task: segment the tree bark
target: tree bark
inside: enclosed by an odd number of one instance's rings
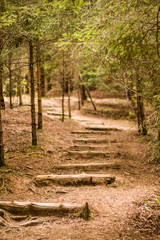
[[[71,91],[71,79],[72,78],[68,77],[68,108],[69,118],[71,118],[71,103],[70,99]]]
[[[137,93],[138,91],[137,100],[137,110],[138,126],[138,131],[142,133],[142,135],[146,135],[147,134],[147,130],[145,120],[144,106],[143,99],[141,95],[142,91],[141,88],[142,88],[141,83],[141,81],[138,77],[137,82]]]
[[[78,91],[77,89],[78,93],[78,110],[81,110],[81,106],[80,97],[80,86],[78,84]]]
[[[4,165],[5,165],[4,156],[4,152],[3,137],[2,123],[1,110],[2,105],[3,107],[2,101],[0,102],[0,167]],[[0,92],[1,94],[0,98],[1,96],[1,99],[2,100],[3,94],[2,82],[3,78],[3,63],[1,57],[0,55],[0,89],[1,87],[0,91],[1,90]],[[1,55],[2,48],[1,44],[2,46],[2,42],[0,39],[0,54]]]
[[[62,122],[64,122],[64,102],[65,88],[65,76],[64,67],[65,69],[64,63],[65,65],[64,58],[64,51],[63,53],[63,65],[62,80]]]
[[[19,106],[22,106],[23,105],[22,96],[22,85],[21,80],[19,75],[18,77],[18,90],[19,102]],[[19,74],[20,76],[20,73]]]
[[[85,94],[85,88],[86,90],[88,95],[91,101],[93,107],[95,111],[97,111],[96,107],[92,99],[91,95],[87,86],[86,87],[82,85],[83,86],[82,90],[83,88],[83,95],[82,93],[83,97],[82,95],[83,99],[83,100],[87,100],[87,98]],[[83,83],[84,81],[82,77],[80,73],[80,78]]]
[[[30,78],[31,94],[31,116],[32,132],[32,145],[37,145],[37,141],[36,128],[36,122],[35,105],[35,94],[34,77],[33,60],[33,44],[31,40],[29,43],[29,62]]]
[[[45,76],[44,72],[45,74],[44,67],[43,66],[39,67],[42,69],[40,69],[41,75],[41,93],[42,97],[44,97],[46,93],[45,88]]]
[[[0,167],[4,165],[5,165],[4,156],[4,152],[3,137],[2,125],[1,110],[1,104],[0,106]],[[1,82],[1,77],[0,80]]]
[[[37,44],[37,80],[38,96],[38,129],[42,129],[42,98],[41,83],[41,71],[40,64],[40,60],[39,56],[40,52],[39,44]]]
[[[10,54],[9,59],[9,93],[10,105],[10,109],[14,108],[13,107],[12,100],[12,60],[11,62],[12,59]]]
[[[3,63],[1,59],[0,60],[0,102],[2,109],[5,109],[5,105],[3,93]]]

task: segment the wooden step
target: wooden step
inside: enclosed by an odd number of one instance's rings
[[[85,124],[89,125],[88,124],[96,126],[94,125],[104,125],[104,123],[102,122],[91,122],[87,121],[89,122],[84,122],[84,124]]]
[[[16,215],[16,214],[25,215],[23,214],[32,215],[44,216],[53,215],[63,215],[67,213],[76,213],[80,214],[80,216],[87,220],[89,217],[89,211],[88,203],[82,204],[73,204],[61,203],[63,204],[55,203],[46,203],[28,202],[8,201],[0,201],[0,208],[9,212]]]
[[[52,175],[54,174],[46,175],[38,175],[35,179],[35,183],[39,185],[38,186],[43,184],[45,185],[50,183],[50,182],[61,185],[95,185],[104,183],[106,184],[110,184],[115,181],[115,177],[112,177],[108,175],[104,174],[91,174],[81,173],[83,174],[73,175]]]
[[[110,133],[106,131],[72,131],[71,134],[80,134],[84,135],[82,134],[86,135],[95,134],[106,135],[110,135]]]
[[[105,146],[99,146],[85,145],[72,145],[74,146],[70,146],[69,149],[71,151],[83,151],[87,150],[96,151],[106,151],[107,147]]]
[[[58,110],[58,109],[54,107],[51,107],[47,106],[49,107],[45,107],[43,108],[47,108],[48,111],[54,111]]]
[[[57,166],[56,166],[52,169],[63,170],[74,170],[74,169],[86,171],[95,170],[106,169],[110,168],[115,169],[120,169],[120,164],[117,163],[119,162],[110,162],[108,163],[90,163],[80,164],[82,163],[78,164],[65,164]]]
[[[120,130],[116,128],[112,128],[101,126],[103,127],[97,126],[89,126],[84,128],[87,130],[91,130],[98,131],[118,131]]]
[[[62,116],[62,113],[55,112],[49,111],[47,111],[48,116],[49,115],[58,116]],[[68,117],[68,114],[65,114],[63,115]]]
[[[84,158],[101,157],[108,157],[114,154],[114,152],[108,152],[92,151],[68,151],[68,154],[71,156],[79,157]]]
[[[72,141],[75,143],[86,143],[84,144],[93,143],[99,144],[102,143],[108,143],[108,140],[106,139],[99,139],[93,138],[95,139],[90,139],[84,138],[86,139],[76,139]]]

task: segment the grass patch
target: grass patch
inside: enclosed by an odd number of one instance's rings
[[[25,147],[25,151],[29,153],[30,152],[32,152],[43,151],[42,147],[39,145],[34,146],[36,145],[32,145],[28,146],[26,149]]]
[[[3,171],[11,170],[15,170],[15,167],[11,165],[5,164],[4,165],[0,167],[0,170]]]

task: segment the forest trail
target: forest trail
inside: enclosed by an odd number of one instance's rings
[[[25,152],[19,151],[20,154],[19,159],[13,151],[11,159],[8,155],[8,163],[13,165],[13,160],[19,174],[11,177],[17,180],[11,194],[3,192],[1,200],[6,201],[10,200],[53,203],[66,204],[84,204],[87,202],[91,211],[90,219],[87,221],[79,217],[75,214],[70,213],[66,216],[59,217],[55,216],[41,217],[36,217],[28,216],[22,223],[31,220],[39,220],[36,226],[32,226],[24,227],[13,221],[7,213],[7,220],[12,226],[2,227],[0,239],[52,239],[56,240],[65,239],[69,240],[73,239],[80,240],[123,240],[144,240],[158,240],[160,236],[159,228],[152,229],[147,224],[147,218],[152,217],[152,213],[146,210],[147,205],[143,204],[148,198],[154,202],[158,198],[159,184],[158,172],[152,170],[153,165],[148,163],[147,159],[144,155],[145,151],[145,146],[144,142],[137,133],[135,125],[129,121],[114,119],[114,111],[117,100],[96,100],[99,106],[105,107],[109,102],[112,113],[112,117],[108,118],[100,113],[92,113],[89,101],[81,112],[76,110],[76,102],[75,98],[72,99],[73,107],[72,117],[74,120],[65,120],[67,128],[58,120],[60,112],[61,103],[59,98],[55,99],[44,99],[44,132],[39,132],[40,142],[43,148],[35,152]],[[118,101],[122,104],[121,109],[123,109],[125,103],[121,100]],[[20,112],[24,117],[25,113],[24,109]],[[19,109],[17,109],[17,117]]]

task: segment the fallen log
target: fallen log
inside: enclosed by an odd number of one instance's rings
[[[39,185],[43,184],[45,185],[51,183],[62,185],[95,185],[104,183],[106,184],[110,184],[115,181],[115,177],[112,177],[108,175],[104,174],[91,174],[81,173],[83,174],[71,175],[52,175],[54,174],[46,175],[38,175],[35,179],[35,183],[37,183]]]
[[[119,164],[115,162],[112,162],[108,163],[94,163],[78,164],[65,164],[57,166],[56,166],[52,169],[63,170],[70,170],[77,169],[85,171],[90,170],[95,170],[106,169],[110,168],[115,169],[120,169],[120,164]]]
[[[87,130],[91,130],[98,131],[120,131],[120,129],[107,127],[101,126],[103,127],[97,126],[89,126],[84,128]]]
[[[110,135],[111,134],[107,131],[95,131],[97,132],[93,131],[72,131],[71,134],[85,134],[83,135],[88,134],[86,135],[93,134],[97,134],[104,135],[102,134],[106,135]]]
[[[92,151],[68,151],[68,154],[72,156],[79,157],[88,158],[99,157],[103,158],[101,157],[109,157],[115,153],[113,152],[108,152]]]
[[[86,150],[97,151],[95,150],[99,151],[97,150],[104,151],[106,150],[106,146],[101,146],[87,145],[72,145],[74,146],[70,146],[69,149],[71,151],[80,151],[84,150],[84,151]]]
[[[0,201],[0,208],[1,208],[11,213],[16,215],[17,214],[22,215],[26,214],[31,215],[45,216],[56,215],[61,215],[59,216],[69,213],[76,213],[81,217],[82,217],[87,220],[89,217],[90,213],[88,205],[88,203],[82,204],[68,204],[48,203],[43,203],[31,202],[5,201]]]
[[[91,139],[86,139],[88,138],[84,139],[74,139],[73,142],[76,143],[98,143],[96,144],[101,143],[108,143],[108,140],[106,139],[95,139],[97,138]]]
[[[48,116],[49,115],[58,116],[62,116],[62,113],[55,112],[47,111]],[[68,114],[64,114],[64,116],[68,117],[69,115]]]

